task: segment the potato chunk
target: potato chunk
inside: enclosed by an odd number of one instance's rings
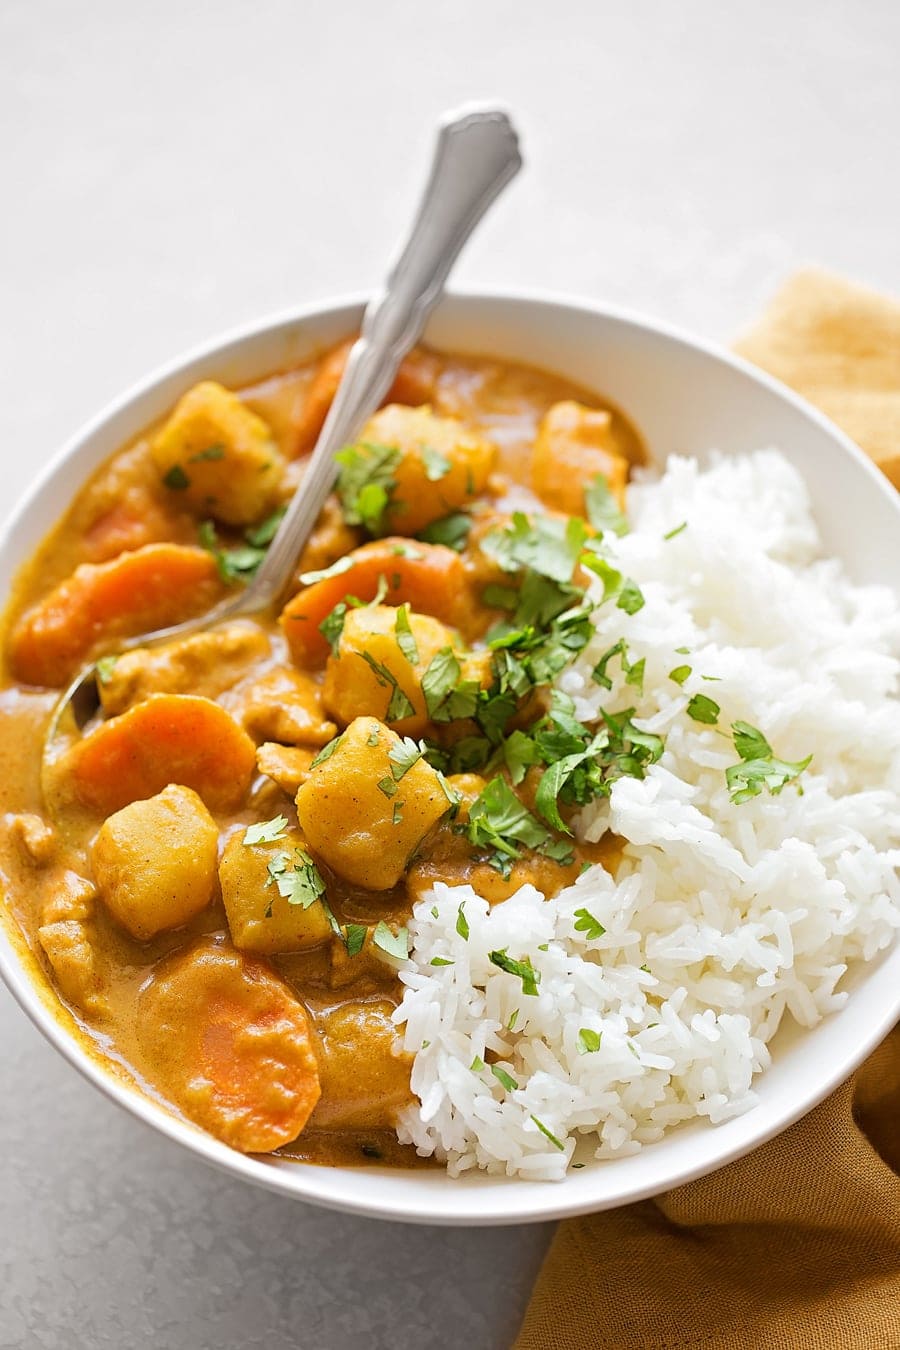
[[[194,511],[232,525],[251,524],[275,506],[285,462],[265,422],[249,409],[232,393],[216,382],[206,381],[191,388],[176,405],[174,411],[152,441],[151,452],[162,482]]]
[[[160,931],[182,926],[209,904],[215,885],[218,833],[215,822],[198,795],[189,788],[171,784],[152,798],[133,802],[107,819],[97,834],[91,852],[93,872],[101,898],[115,917],[134,937],[144,941]]]
[[[402,1052],[393,1052],[397,1034],[391,1020],[394,1005],[388,1000],[378,998],[342,1004],[317,1019],[321,1042],[320,1068],[322,1096],[311,1120],[311,1127],[338,1129],[393,1128],[398,1111],[412,1100],[409,1080],[412,1057]]]
[[[242,829],[231,837],[224,851],[219,868],[222,895],[233,943],[237,948],[263,955],[299,951],[319,945],[329,939],[332,933],[330,922],[321,900],[317,899],[307,906],[281,895],[269,867],[285,865],[283,875],[288,875],[298,860],[297,851],[305,849],[305,842],[298,831],[289,828],[277,841],[256,844],[244,843],[246,831]]]
[[[296,802],[300,826],[312,849],[337,873],[349,881],[372,890],[386,890],[398,883],[414,850],[436,822],[450,809],[450,801],[438,773],[422,758],[405,768],[401,738],[374,718],[359,717],[348,726],[329,757],[315,766],[297,792]]]
[[[483,490],[496,458],[494,445],[468,428],[457,418],[436,416],[427,404],[416,409],[393,403],[377,412],[364,427],[359,439],[361,454],[367,444],[395,448],[401,453],[391,472],[393,486],[383,519],[385,533],[393,530],[413,534],[469,502]]]
[[[107,716],[117,715],[153,693],[192,694],[213,699],[236,683],[244,674],[251,663],[264,659],[269,651],[269,641],[261,628],[245,623],[235,623],[210,632],[196,634],[155,648],[142,648],[120,655],[98,681],[100,697]]]
[[[570,399],[553,405],[542,419],[534,445],[532,463],[532,485],[536,494],[550,507],[574,515],[583,515],[585,509],[584,490],[599,473],[604,475],[612,492],[623,508],[629,465],[614,431],[611,412],[588,408]]]
[[[137,1032],[150,1076],[160,1090],[192,1120],[219,1139],[244,1152],[265,1152],[297,1138],[320,1096],[318,1069],[306,1012],[283,981],[262,961],[244,956],[216,939],[205,939],[160,964],[138,994]]]
[[[371,716],[388,723],[402,734],[418,736],[425,731],[429,718],[421,682],[428,665],[438,652],[451,646],[455,634],[432,616],[411,613],[407,607],[396,608],[382,604],[348,610],[336,650],[327,662],[322,694],[326,709],[343,727],[359,716]],[[387,717],[390,705],[397,702],[395,691],[400,691],[414,711],[402,717]],[[373,669],[373,661],[386,675]],[[410,661],[408,653],[418,658]]]

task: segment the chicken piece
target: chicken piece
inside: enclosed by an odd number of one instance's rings
[[[188,787],[170,785],[153,797],[131,803],[107,819],[96,836],[91,851],[92,868],[101,898],[115,918],[135,937],[144,941],[161,931],[182,926],[208,905],[215,889],[218,837],[217,825],[198,795]]]
[[[291,667],[278,666],[239,690],[235,691],[235,715],[239,717],[248,733],[258,740],[272,741],[287,745],[321,747],[337,734],[337,726],[323,716],[321,691],[317,682],[310,676]]]
[[[300,785],[307,778],[312,761],[315,757],[312,749],[281,745],[273,742],[265,742],[257,748],[256,763],[259,773],[270,778],[290,796],[294,797]]]
[[[31,813],[24,813],[9,818],[10,836],[14,839],[25,858],[36,867],[46,866],[51,860],[56,850],[57,844],[56,831],[38,815]]]
[[[271,511],[277,502],[284,460],[265,422],[249,409],[234,394],[215,382],[205,380],[186,392],[152,442],[151,451],[162,483],[195,512],[235,526],[252,524]]]
[[[322,944],[332,936],[331,921],[321,899],[315,897],[315,887],[307,886],[309,860],[302,835],[295,829],[287,828],[273,842],[246,843],[247,830],[243,829],[232,835],[224,851],[219,867],[219,878],[230,932],[235,948],[263,955],[302,951]],[[279,880],[297,882],[292,899],[279,892]]]
[[[409,1081],[412,1057],[404,1052],[395,1052],[396,1032],[391,1019],[394,1005],[387,999],[371,999],[340,1004],[317,1019],[321,1048],[319,1059],[322,1095],[311,1120],[311,1127],[327,1129],[348,1129],[393,1128],[398,1112],[412,1100]]]
[[[105,982],[96,949],[93,929],[96,898],[96,888],[72,871],[65,871],[43,910],[41,926],[37,929],[37,937],[50,965],[59,988],[66,999],[82,1012],[90,1016],[102,1016],[108,1008],[104,987]]]
[[[363,717],[355,719],[335,743],[330,754],[313,767],[296,795],[299,824],[312,849],[338,874],[350,882],[374,890],[387,890],[399,881],[414,850],[437,821],[450,810],[451,800],[439,774],[396,734],[373,718]]]
[[[549,508],[577,516],[585,514],[585,490],[600,473],[605,477],[610,490],[623,509],[629,464],[614,430],[613,415],[608,411],[588,408],[570,399],[553,405],[544,416],[539,426],[532,457],[532,485],[535,492]]]
[[[270,653],[269,640],[261,629],[249,623],[235,623],[222,628],[176,640],[159,647],[135,649],[101,665],[98,683],[101,702],[107,717],[118,714],[154,693],[194,694],[213,699],[236,683],[252,663],[262,660]]]

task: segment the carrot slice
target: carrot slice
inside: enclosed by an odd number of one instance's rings
[[[156,694],[103,724],[68,751],[58,765],[58,781],[63,789],[66,784],[87,809],[107,816],[134,801],[151,797],[172,783],[193,788],[210,809],[227,811],[241,804],[255,768],[255,747],[250,738],[219,704],[199,696]]]
[[[339,385],[354,339],[348,339],[330,351],[323,359],[307,391],[305,400],[295,421],[293,454],[298,455],[308,452],[314,445]],[[427,402],[433,393],[438,367],[437,359],[427,352],[413,351],[402,362],[392,387],[383,401],[414,405]]]
[[[459,554],[445,546],[412,542],[400,537],[388,537],[365,544],[346,556],[339,571],[312,584],[293,597],[284,608],[280,620],[294,662],[301,667],[310,668],[323,664],[329,653],[328,643],[319,630],[319,625],[339,602],[349,595],[363,601],[370,601],[377,595],[382,576],[388,588],[382,603],[396,605],[409,602],[414,610],[434,616],[456,626],[464,606],[465,570]]]
[[[243,956],[219,939],[205,939],[159,966],[139,994],[137,1025],[140,1040],[151,1074],[160,1090],[192,1120],[222,1141],[243,1152],[267,1152],[298,1137],[320,1097],[319,1074],[306,1011],[275,972],[263,961]]]
[[[67,681],[102,643],[174,624],[210,608],[221,593],[222,586],[213,557],[203,549],[166,543],[148,545],[99,564],[84,564],[19,619],[10,637],[9,657],[13,675],[24,683],[58,687]]]

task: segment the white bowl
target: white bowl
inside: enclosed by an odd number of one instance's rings
[[[900,1017],[900,946],[849,975],[843,984],[853,992],[845,1007],[809,1033],[785,1025],[773,1043],[773,1065],[756,1083],[760,1103],[749,1112],[718,1127],[695,1122],[629,1158],[591,1165],[556,1184],[477,1176],[453,1181],[438,1169],[330,1168],[238,1154],[121,1082],[77,1041],[53,1013],[54,1002],[18,943],[0,927],[0,970],[21,1007],[67,1059],[108,1096],[196,1156],[235,1175],[309,1202],[375,1217],[440,1224],[497,1224],[541,1220],[608,1208],[662,1192],[712,1170],[758,1146],[807,1112],[852,1072]],[[746,451],[775,443],[792,460],[807,481],[828,550],[841,557],[854,579],[900,584],[900,498],[857,448],[819,413],[772,379],[730,355],[648,320],[614,310],[551,298],[470,293],[446,298],[425,335],[435,347],[521,360],[559,372],[613,399],[636,421],[657,461],[672,451]],[[303,310],[248,328],[163,369],[105,410],[62,451],[13,516],[0,545],[0,586],[4,595],[17,568],[33,551],[91,471],[133,435],[166,412],[188,386],[207,377],[238,386],[290,365],[356,330],[363,306],[356,300]]]

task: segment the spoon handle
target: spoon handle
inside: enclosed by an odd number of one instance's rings
[[[400,363],[422,333],[429,314],[441,296],[447,276],[462,247],[487,209],[522,165],[517,135],[505,111],[488,107],[451,114],[441,122],[428,182],[410,234],[381,291],[369,302],[364,315],[361,334],[351,350],[339,388],[323,426],[305,474],[254,581],[241,598],[241,612],[257,610],[276,600],[287,585],[299,554],[337,477],[334,454],[358,434],[364,422],[378,407],[393,382]]]

